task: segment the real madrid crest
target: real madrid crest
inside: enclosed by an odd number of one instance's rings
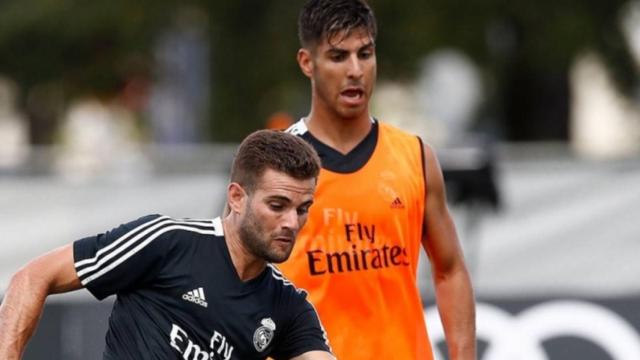
[[[253,343],[255,348],[259,353],[265,350],[273,339],[274,333],[276,326],[271,318],[265,318],[261,320],[261,326],[254,332],[253,339]]]

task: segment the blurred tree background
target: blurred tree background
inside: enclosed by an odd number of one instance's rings
[[[489,129],[507,141],[566,140],[569,114],[569,69],[576,56],[587,50],[597,51],[603,58],[623,91],[632,95],[637,84],[637,72],[619,25],[624,2],[618,0],[604,1],[550,0],[530,1],[370,0],[379,21],[378,55],[379,77],[383,80],[411,81],[417,74],[419,61],[432,50],[445,47],[460,49],[480,66],[486,86],[486,103],[476,122],[478,127]],[[109,96],[120,91],[126,78],[132,74],[153,78],[153,45],[160,33],[174,21],[174,15],[187,3],[174,0],[139,1],[5,0],[0,4],[0,74],[11,78],[20,86],[19,103],[30,119],[32,143],[49,144],[64,107],[73,99],[84,94]],[[207,15],[211,66],[208,141],[237,141],[249,132],[263,126],[269,114],[284,110],[296,117],[305,115],[309,104],[309,85],[296,66],[295,55],[298,48],[296,19],[302,2],[286,0],[256,1],[198,1],[188,2]]]
[[[0,6],[0,73],[18,83],[19,89],[19,105],[29,116],[32,142],[36,144],[50,144],[65,106],[74,98],[89,95],[101,97],[111,96],[120,89],[125,78],[132,72],[142,73],[149,71],[150,51],[155,36],[168,22],[173,10],[178,4],[174,1],[146,1],[132,2],[120,0],[89,2],[74,0],[4,0]]]

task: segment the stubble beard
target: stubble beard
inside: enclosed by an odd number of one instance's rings
[[[288,259],[290,251],[282,253],[270,248],[271,241],[267,238],[270,236],[266,232],[249,207],[244,218],[241,221],[239,233],[240,240],[248,251],[255,256],[271,263],[281,263]]]

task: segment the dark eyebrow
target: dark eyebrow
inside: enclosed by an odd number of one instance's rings
[[[289,204],[291,203],[291,199],[287,198],[286,196],[278,195],[275,195],[267,197],[267,201],[276,200]],[[309,200],[299,205],[298,208],[306,206],[309,207],[313,204],[313,200]]]
[[[305,202],[300,205],[299,207],[305,207],[303,206],[309,207],[313,204],[313,200],[309,200]]]
[[[332,47],[326,51],[329,53],[336,53],[334,54],[348,53],[348,50],[335,46],[330,46]],[[359,48],[358,48],[357,52],[370,49],[375,47],[375,43],[372,41],[370,41]]]
[[[292,202],[291,201],[288,197],[280,195],[274,195],[267,197],[267,200],[277,200],[282,201],[288,203]]]
[[[341,54],[348,53],[348,51],[347,50],[336,47],[332,47],[326,51],[328,52],[326,53],[335,54]]]

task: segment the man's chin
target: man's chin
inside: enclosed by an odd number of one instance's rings
[[[273,263],[278,264],[282,263],[289,259],[291,253],[290,251],[285,254],[272,254],[269,259],[269,262]]]
[[[347,107],[342,109],[341,108],[340,115],[343,119],[350,120],[358,119],[358,118],[362,117],[365,112],[366,108],[367,107],[363,107],[357,106],[359,107]]]

